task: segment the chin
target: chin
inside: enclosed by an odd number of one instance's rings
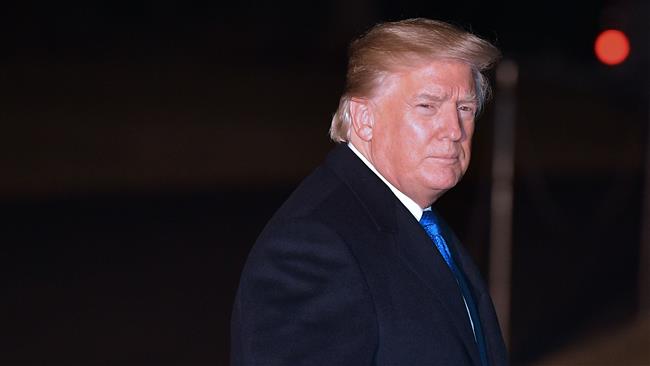
[[[454,187],[462,178],[462,174],[458,174],[457,172],[449,172],[446,174],[441,174],[440,173],[433,176],[426,177],[427,186],[434,190],[445,191]]]
[[[442,180],[444,181],[436,180],[438,181],[433,181],[426,185],[432,190],[435,191],[446,191],[454,187],[458,182],[458,180]]]

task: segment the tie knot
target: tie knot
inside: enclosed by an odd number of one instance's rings
[[[440,235],[440,229],[437,217],[432,210],[428,210],[423,212],[423,214],[420,220],[420,223],[425,229],[429,234],[436,235]]]

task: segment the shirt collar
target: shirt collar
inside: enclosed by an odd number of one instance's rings
[[[423,209],[414,201],[396,188],[384,177],[380,174],[371,162],[360,152],[356,148],[352,143],[348,142],[348,146],[372,172],[378,176],[390,189],[398,199],[409,211],[413,215],[417,221],[420,221],[423,213]],[[430,207],[426,209],[426,210],[430,210]]]

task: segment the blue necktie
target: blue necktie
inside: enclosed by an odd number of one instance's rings
[[[442,234],[439,227],[438,220],[433,211],[424,211],[420,223],[435,245],[455,277],[460,288],[469,312],[473,325],[475,338],[479,352],[482,366],[488,366],[486,346],[481,326],[477,308],[464,275],[457,266]]]

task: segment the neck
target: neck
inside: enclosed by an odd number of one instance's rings
[[[382,178],[392,186],[392,189],[396,189],[415,203],[422,209],[430,207],[444,192],[434,191],[428,192],[431,194],[418,194],[407,189],[399,184],[399,180],[395,178],[387,172],[382,170],[380,165],[378,165],[373,156],[370,143],[357,139],[358,140],[351,139],[350,144],[360,153]]]

